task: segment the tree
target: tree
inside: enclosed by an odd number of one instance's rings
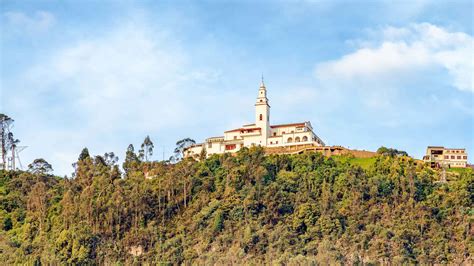
[[[39,159],[36,159],[30,164],[28,166],[29,171],[34,174],[42,174],[42,175],[46,174],[50,174],[53,170],[52,165],[42,158],[37,158]]]
[[[136,155],[134,151],[134,147],[133,144],[130,144],[127,149],[125,157],[125,162],[138,162],[139,160],[138,156]]]
[[[11,131],[11,127],[14,121],[13,119],[8,116],[4,114],[0,113],[0,130],[1,152],[3,165],[3,169],[5,170],[7,165],[6,158],[9,147],[11,147],[11,140],[13,139],[13,135],[10,135]]]
[[[145,141],[141,144],[141,148],[139,151],[139,156],[142,160],[144,157],[145,161],[148,161],[149,157],[151,157],[153,154],[154,145],[149,136],[148,136],[143,140]]]
[[[73,169],[74,167],[74,172],[72,174],[73,177],[75,177],[77,173],[78,162],[86,160],[86,159],[91,157],[90,156],[88,149],[86,147],[84,148],[83,148],[78,158],[78,161],[73,163],[72,162]]]
[[[90,158],[90,155],[87,147],[86,147],[84,148],[83,148],[79,156],[78,160],[81,161],[87,158]]]
[[[187,138],[186,138],[176,142],[176,147],[174,151],[174,158],[177,162],[178,161],[183,157],[183,153],[185,149],[196,143],[193,139]]]
[[[378,155],[379,154],[384,155],[392,157],[399,156],[408,156],[408,153],[404,151],[396,150],[398,149],[389,148],[382,146],[377,150]]]
[[[134,166],[135,165],[140,162],[140,161],[139,157],[135,154],[133,144],[130,144],[127,149],[124,162],[122,165],[123,168],[126,173],[128,173]]]
[[[119,160],[118,156],[115,155],[114,152],[108,152],[110,153],[105,153],[103,157],[106,165],[111,166],[115,165],[118,161]]]

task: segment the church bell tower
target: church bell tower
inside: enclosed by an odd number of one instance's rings
[[[262,75],[262,81],[258,93],[257,100],[255,105],[256,117],[256,127],[260,127],[261,131],[262,139],[260,145],[262,146],[266,146],[268,141],[268,137],[270,137],[270,106],[268,102],[267,93]]]

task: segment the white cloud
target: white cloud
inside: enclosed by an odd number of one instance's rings
[[[445,29],[426,23],[421,24],[414,24],[404,28],[387,27],[381,30],[371,32],[371,39],[354,42],[360,45],[357,50],[336,60],[322,63],[316,66],[316,74],[319,80],[336,80],[349,83],[358,82],[373,82],[383,80],[398,80],[406,76],[415,75],[417,72],[435,68],[441,68],[446,70],[451,79],[452,86],[462,91],[474,92],[474,82],[473,78],[474,70],[473,50],[474,38],[467,34],[460,32],[451,32]]]
[[[33,15],[29,15],[22,12],[8,11],[3,14],[9,28],[11,30],[19,32],[38,32],[43,31],[49,28],[54,24],[56,20],[54,15],[46,11],[36,11]]]

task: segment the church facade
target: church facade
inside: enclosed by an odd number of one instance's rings
[[[239,128],[225,131],[223,136],[207,138],[204,143],[194,144],[184,151],[184,157],[199,157],[204,150],[208,156],[215,154],[230,153],[234,153],[244,147],[259,146],[274,148],[292,146],[311,146],[320,147],[325,145],[323,141],[316,135],[310,122],[304,122],[275,125],[270,125],[270,107],[265,85],[262,79],[255,105],[255,123],[244,125]]]

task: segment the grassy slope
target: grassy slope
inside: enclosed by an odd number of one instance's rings
[[[359,166],[364,169],[366,170],[373,166],[376,160],[376,157],[368,158],[357,158],[345,156],[334,156],[332,157],[335,161],[340,162],[348,162],[350,165]]]

